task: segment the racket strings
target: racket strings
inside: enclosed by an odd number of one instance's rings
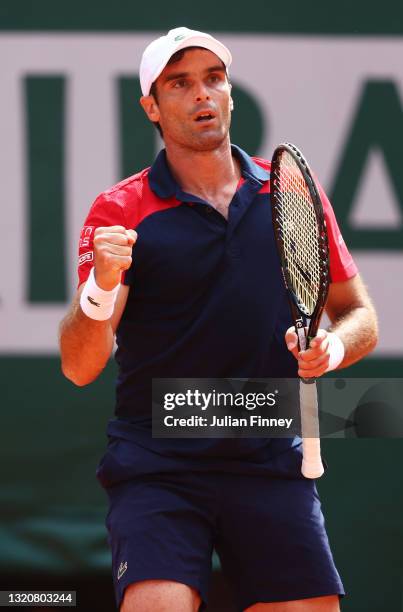
[[[320,246],[316,215],[309,190],[299,169],[291,155],[284,151],[281,157],[279,172],[276,176],[278,183],[278,204],[277,209],[278,221],[282,239],[286,266],[291,284],[291,288],[305,313],[309,316],[313,313],[317,302],[321,283]]]

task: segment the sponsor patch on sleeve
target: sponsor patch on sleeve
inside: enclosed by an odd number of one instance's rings
[[[94,228],[94,226],[84,226],[82,229],[79,244],[79,248],[88,247],[90,246],[90,241]]]
[[[89,251],[79,256],[78,262],[78,266],[80,266],[85,263],[88,262],[93,261],[93,251]]]

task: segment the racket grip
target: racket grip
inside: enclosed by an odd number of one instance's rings
[[[316,381],[305,382],[300,379],[300,394],[301,426],[303,458],[301,471],[304,477],[312,479],[320,477],[324,473],[324,469],[321,457],[320,443],[319,420],[317,392]]]
[[[323,464],[321,459],[320,442],[319,438],[303,438],[303,458],[301,470],[302,473],[305,478],[314,479],[321,477],[324,472]]]

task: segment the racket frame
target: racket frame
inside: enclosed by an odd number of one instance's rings
[[[325,306],[328,295],[330,281],[329,262],[329,249],[325,218],[322,203],[319,192],[307,162],[297,147],[290,143],[281,143],[275,150],[272,158],[270,182],[270,189],[272,204],[272,216],[275,239],[281,264],[281,268],[290,303],[290,307],[301,350],[308,348],[310,340],[316,335]],[[279,207],[277,186],[279,166],[281,155],[284,151],[291,155],[301,173],[308,188],[312,201],[317,223],[320,254],[320,285],[317,302],[312,313],[308,313],[301,304],[292,288],[292,282],[289,276],[285,259],[282,232],[277,213]],[[309,325],[307,335],[303,341],[307,319],[309,319]],[[308,380],[313,382],[314,378]]]

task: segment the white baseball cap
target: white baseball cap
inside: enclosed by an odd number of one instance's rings
[[[142,92],[144,96],[149,95],[152,84],[159,76],[169,61],[173,54],[182,49],[192,46],[198,46],[209,50],[216,54],[224,64],[227,69],[231,65],[232,57],[230,51],[220,42],[209,34],[193,30],[186,27],[179,27],[169,31],[166,35],[152,41],[146,48],[141,59],[140,70],[140,80]]]

